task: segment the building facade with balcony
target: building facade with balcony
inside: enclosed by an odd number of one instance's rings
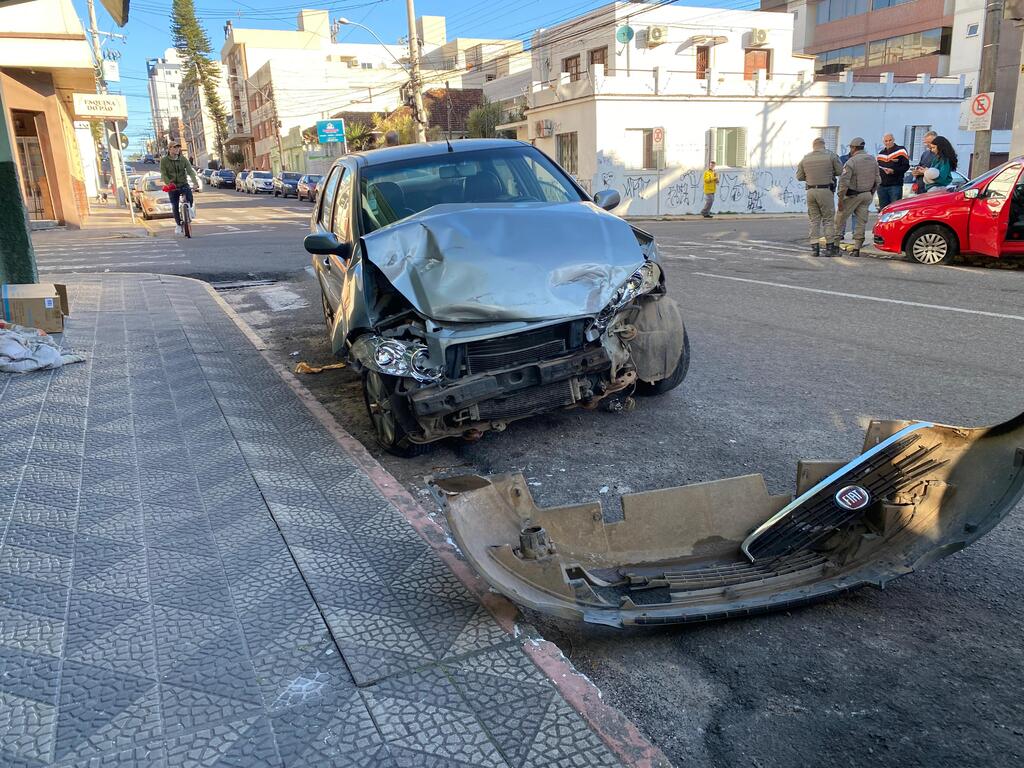
[[[194,166],[200,169],[211,167],[211,163],[222,164],[224,160],[220,156],[218,148],[215,122],[209,110],[205,92],[198,82],[187,80],[180,85],[180,99],[182,116],[183,138],[190,159]],[[222,104],[226,110],[229,98],[226,78],[222,71],[218,92]]]
[[[181,98],[182,72],[181,63],[176,49],[170,48],[165,50],[163,58],[147,59],[148,91],[157,149],[160,152],[165,151],[169,141],[181,141],[183,132]]]
[[[95,76],[91,52],[81,23],[70,0],[34,0],[0,10],[0,28],[3,38],[0,48],[0,89],[5,109],[0,114],[6,122],[15,152],[15,167],[29,219],[37,226],[49,223],[78,227],[88,218],[89,209],[88,194],[95,189],[95,145],[88,123],[74,121],[72,93],[96,93]]]
[[[612,19],[596,13],[537,34],[532,42],[533,79],[523,120],[509,127],[554,158],[589,191],[615,187],[621,194],[620,214],[646,215],[696,213],[702,204],[701,175],[709,160],[717,162],[721,179],[716,210],[736,212],[779,212],[804,210],[805,186],[795,179],[795,166],[817,136],[840,155],[844,144],[857,135],[866,138],[869,151],[880,147],[884,132],[917,137],[934,127],[964,152],[971,138],[957,129],[964,78],[917,77],[913,82],[900,82],[891,72],[856,82],[851,73],[825,80],[814,77],[815,58],[792,53],[793,19],[783,14],[674,7],[644,9],[623,2]],[[615,42],[625,25],[634,33],[628,46]],[[584,36],[568,30],[590,29]]]

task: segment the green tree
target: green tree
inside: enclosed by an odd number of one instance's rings
[[[173,0],[171,19],[172,40],[183,62],[183,81],[196,83],[201,87],[209,114],[214,123],[215,140],[220,158],[226,158],[225,145],[227,134],[226,112],[217,89],[220,79],[220,65],[210,58],[211,44],[207,34],[197,19],[193,0]]]
[[[482,105],[471,110],[467,118],[467,127],[470,138],[493,138],[497,136],[496,128],[502,121],[503,115],[501,107],[498,103],[485,101]]]
[[[358,151],[368,149],[373,146],[374,140],[370,126],[365,123],[353,121],[346,121],[345,132],[346,143],[350,151]]]
[[[410,144],[416,142],[416,131],[411,108],[404,106],[387,115],[381,114],[374,114],[372,120],[374,130],[383,135],[389,131],[394,130],[398,132],[401,144]]]

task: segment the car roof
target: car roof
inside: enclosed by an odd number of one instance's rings
[[[345,157],[354,157],[360,165],[365,167],[446,154],[456,154],[480,150],[504,148],[514,146],[532,146],[525,142],[508,139],[456,139],[451,142],[452,153],[449,153],[449,144],[444,141],[402,145],[351,153]]]

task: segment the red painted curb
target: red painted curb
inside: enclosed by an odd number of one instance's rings
[[[314,416],[380,491],[403,515],[409,523],[488,610],[504,631],[514,636],[518,608],[506,598],[491,591],[489,587],[460,556],[440,524],[430,517],[413,496],[373,457],[359,441],[346,431],[286,366],[272,359],[263,340],[208,283],[203,283],[209,293]],[[565,699],[625,765],[631,768],[671,768],[671,764],[662,751],[648,741],[634,724],[619,711],[603,702],[599,689],[575,668],[551,641],[527,639],[522,645],[528,656],[551,681]]]

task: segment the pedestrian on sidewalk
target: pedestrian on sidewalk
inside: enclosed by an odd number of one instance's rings
[[[937,137],[937,133],[933,131],[929,131],[923,136],[922,143],[923,150],[915,167],[909,171],[914,179],[912,187],[913,194],[923,194],[926,190],[926,184],[923,177],[926,170],[934,165],[937,158],[933,150],[932,142]]]
[[[195,171],[188,159],[181,154],[181,146],[179,142],[171,142],[168,148],[168,154],[161,159],[160,166],[161,178],[165,186],[172,187],[168,192],[174,218],[176,224],[175,234],[183,234],[182,222],[179,207],[180,198],[184,194],[188,204],[193,206],[193,198],[192,189],[188,182],[190,177],[198,188],[199,182]]]
[[[880,183],[879,167],[875,158],[864,151],[865,141],[862,137],[856,137],[850,141],[850,156],[843,169],[839,179],[838,197],[839,201],[839,214],[835,226],[835,240],[839,239],[845,227],[846,220],[852,215],[856,216],[853,237],[853,250],[850,255],[859,257],[864,240],[869,206]]]
[[[935,136],[932,141],[933,153],[936,159],[931,168],[921,177],[925,180],[926,192],[930,192],[934,190],[943,191],[952,181],[952,171],[956,170],[958,162],[957,154],[950,141],[943,136]],[[928,171],[938,171],[932,174]]]
[[[841,243],[845,240],[847,230],[848,222],[844,221],[842,224],[842,230],[837,243],[837,250]],[[841,167],[844,166],[849,159],[851,155],[848,150],[845,154],[839,155],[839,160]],[[853,228],[856,228],[857,224],[857,218],[855,214],[853,217]],[[837,203],[837,212],[838,214],[839,203]],[[835,255],[839,255],[838,250]]]
[[[838,248],[835,241],[834,221],[835,213],[835,180],[842,172],[842,167],[836,154],[828,150],[822,138],[816,138],[812,143],[812,151],[803,157],[797,166],[796,179],[806,182],[809,225],[809,237],[812,255],[816,257],[821,256],[820,238],[824,237],[826,241],[826,256],[838,256]]]
[[[700,214],[705,218],[713,218],[711,211],[717,190],[719,179],[716,169],[716,162],[710,161],[703,175],[703,188],[705,199],[705,204]]]
[[[902,199],[904,178],[910,167],[910,158],[906,148],[895,143],[894,136],[890,133],[883,135],[883,148],[877,155],[881,181],[878,190],[878,210],[880,211],[889,204]]]

